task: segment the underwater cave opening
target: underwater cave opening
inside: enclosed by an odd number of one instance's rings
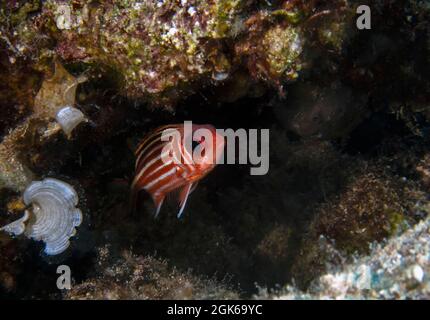
[[[61,298],[61,293],[55,286],[57,275],[54,268],[60,263],[70,265],[76,284],[97,276],[97,248],[109,245],[113,261],[120,256],[122,251],[132,249],[134,254],[145,256],[150,255],[167,261],[170,267],[224,283],[241,293],[241,297],[248,298],[259,291],[256,285],[274,290],[294,279],[304,288],[318,273],[303,267],[304,240],[309,232],[318,206],[336,196],[346,186],[350,173],[344,164],[344,152],[351,157],[367,157],[380,148],[384,141],[396,135],[399,139],[407,133],[403,124],[387,114],[375,114],[361,123],[344,142],[304,139],[284,127],[273,106],[282,102],[272,90],[258,98],[242,98],[234,102],[219,103],[210,88],[192,95],[178,106],[174,113],[160,110],[149,111],[145,106],[135,107],[134,102],[122,101],[127,116],[120,120],[115,134],[99,142],[93,141],[65,162],[48,173],[72,182],[80,194],[85,219],[72,243],[69,254],[53,259],[40,258],[42,244],[27,241],[28,253],[25,257],[27,269],[19,273],[17,291],[11,296]],[[147,194],[141,193],[139,211],[131,215],[128,209],[129,185],[133,177],[134,163],[133,146],[151,129],[163,124],[180,123],[186,120],[201,124],[209,123],[218,128],[270,129],[270,170],[266,176],[250,176],[248,165],[220,165],[202,181],[190,197],[182,219],[176,219],[177,205],[169,200],[157,220],[152,217],[152,203]],[[33,273],[38,275],[33,281],[29,278]]]

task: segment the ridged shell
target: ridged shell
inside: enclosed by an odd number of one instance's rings
[[[64,133],[68,136],[70,136],[70,135],[75,128],[82,122],[86,120],[84,115],[79,109],[69,106],[67,106],[61,109],[60,109],[56,115],[56,119],[58,123],[59,123]]]
[[[44,251],[48,255],[56,255],[65,251],[70,245],[70,237],[74,236],[76,232],[75,228],[81,224],[82,220],[82,214],[80,210],[76,208],[79,199],[77,194],[73,187],[62,181],[53,178],[49,178],[42,181],[32,182],[24,192],[23,198],[26,205],[32,205],[32,209],[22,218],[0,229],[15,235],[19,235],[23,233],[28,237],[37,240],[41,240],[45,242],[46,246]]]

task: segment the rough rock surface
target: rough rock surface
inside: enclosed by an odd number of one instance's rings
[[[303,292],[289,285],[280,295],[272,295],[271,298],[278,299],[430,299],[430,283],[429,279],[430,271],[430,221],[428,217],[411,229],[383,244],[375,245],[368,256],[355,259],[354,263],[345,265],[322,276],[314,281],[307,292]],[[263,298],[267,294],[262,291],[259,298]]]
[[[74,286],[72,290],[65,293],[65,299],[105,299],[109,300],[126,299],[238,299],[238,294],[230,289],[226,286],[209,279],[202,280],[197,278],[189,273],[180,273],[179,271],[170,269],[165,261],[161,261],[149,256],[144,257],[134,255],[129,251],[122,252],[120,259],[114,260],[109,256],[109,247],[99,249],[97,268],[99,272],[96,277]]]

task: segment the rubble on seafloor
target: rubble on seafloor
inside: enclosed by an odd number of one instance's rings
[[[430,2],[426,1],[391,1],[217,0],[105,1],[20,0],[0,2],[0,227],[26,220],[23,193],[34,182],[56,177],[74,188],[81,212],[67,230],[67,240],[73,235],[69,248],[54,258],[43,253],[44,243],[0,233],[0,298],[103,299],[214,299],[255,298],[287,299],[330,298],[351,299],[429,298],[429,189],[430,182],[429,129]],[[167,207],[157,220],[150,218],[150,202],[143,198],[137,214],[128,213],[128,194],[134,166],[133,150],[139,140],[155,126],[191,119],[221,127],[270,128],[270,171],[265,177],[248,176],[242,166],[218,166],[191,196],[183,220],[176,220]],[[372,9],[372,31],[355,29],[356,6],[368,3]],[[72,271],[72,290],[63,292],[56,288],[57,264],[69,265]]]
[[[317,278],[310,286],[306,292],[301,291],[291,284],[276,294],[269,294],[263,288],[257,298],[284,299],[428,299],[430,295],[430,283],[429,279],[430,271],[430,221],[428,217],[403,234],[393,238],[383,244],[374,245],[368,256],[355,258],[353,263],[335,267],[332,271]]]
[[[237,299],[240,295],[227,285],[212,279],[200,279],[189,272],[183,273],[177,270],[169,268],[168,263],[150,256],[137,256],[127,250],[123,251],[117,259],[112,258],[109,246],[98,249],[98,258],[96,270],[99,271],[94,278],[91,278],[82,283],[75,285],[71,291],[65,292],[64,298],[73,300],[78,299],[187,299]]]

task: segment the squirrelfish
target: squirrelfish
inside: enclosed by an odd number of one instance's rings
[[[155,216],[159,214],[162,205],[167,195],[172,192],[179,191],[179,209],[178,218],[182,215],[188,198],[200,180],[213,170],[223,155],[224,145],[224,137],[216,132],[215,128],[211,125],[199,125],[186,123],[159,127],[149,134],[140,144],[135,153],[136,157],[135,176],[131,186],[132,200],[132,206],[135,206],[138,193],[143,189],[149,193],[156,207]]]

